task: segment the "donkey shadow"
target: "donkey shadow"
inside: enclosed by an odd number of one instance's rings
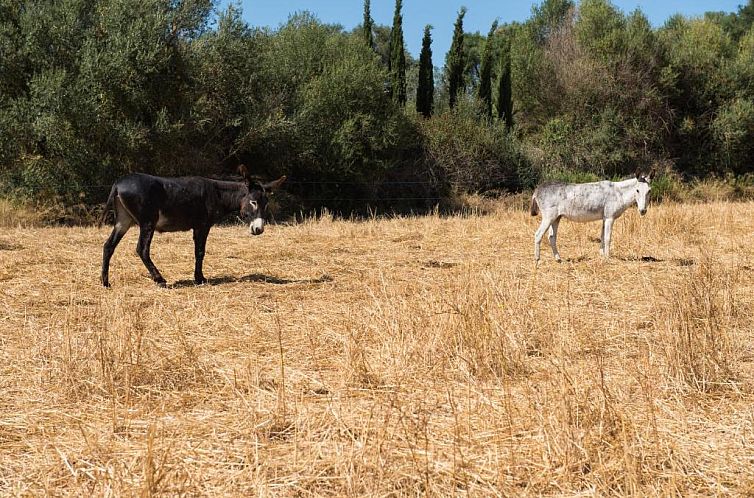
[[[565,263],[579,263],[590,260],[591,259],[589,256],[585,255],[579,255],[581,256],[573,257],[567,257],[561,260]]]
[[[673,258],[667,259],[657,258],[653,256],[629,256],[627,257],[617,257],[616,259],[626,262],[639,262],[658,263],[662,263],[669,262],[678,266],[686,267],[687,266],[692,266],[697,262],[693,259],[689,258]]]
[[[665,262],[666,260],[649,255],[647,256],[635,256],[617,256],[616,259],[626,262],[643,262],[656,263]]]
[[[611,259],[613,259],[624,262],[662,263],[669,262],[679,266],[691,266],[695,264],[695,260],[688,258],[677,258],[665,259],[659,258],[649,255],[642,256],[612,256]],[[593,258],[587,255],[583,255],[575,257],[561,259],[565,263],[579,263],[592,260]]]
[[[217,277],[208,278],[206,284],[210,286],[246,282],[257,282],[278,285],[305,284],[319,284],[333,281],[334,280],[330,275],[324,274],[318,278],[300,279],[291,279],[258,273],[254,273],[239,277],[226,275]],[[180,288],[198,286],[193,280],[180,280],[169,286],[172,288]]]

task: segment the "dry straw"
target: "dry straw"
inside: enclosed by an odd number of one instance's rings
[[[535,221],[519,209],[503,207],[486,215],[336,221],[327,216],[291,226],[272,226],[262,237],[250,238],[241,227],[216,228],[210,235],[204,270],[212,285],[191,285],[193,249],[189,233],[159,235],[152,256],[172,286],[162,290],[151,283],[135,252],[136,232],[129,233],[113,258],[110,291],[98,286],[98,272],[106,228],[8,228],[0,235],[0,494],[73,496],[196,495],[330,496],[463,495],[475,496],[748,494],[754,492],[752,292],[754,258],[752,204],[655,205],[643,219],[632,211],[616,222],[612,261],[598,257],[598,225],[561,224],[562,265],[545,258],[538,270],[531,262]]]

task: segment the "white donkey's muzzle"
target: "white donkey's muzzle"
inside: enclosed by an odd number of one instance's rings
[[[261,235],[264,231],[264,219],[260,218],[255,218],[251,223],[249,228],[250,234],[255,235]]]

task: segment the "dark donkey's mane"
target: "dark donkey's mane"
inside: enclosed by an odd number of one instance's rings
[[[241,181],[209,179],[216,184],[219,204],[224,210],[223,216],[240,210],[242,200],[249,193],[249,188],[246,183]]]

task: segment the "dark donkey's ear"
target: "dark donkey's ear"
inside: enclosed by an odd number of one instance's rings
[[[271,182],[262,185],[265,190],[274,190],[278,188],[286,181],[287,177],[285,176],[281,176],[280,178]]]
[[[250,179],[250,175],[248,169],[245,164],[240,164],[238,167],[238,171],[245,181],[246,179],[247,183]]]
[[[643,178],[643,174],[642,174],[640,169],[637,169],[635,173],[635,175],[636,179],[640,179],[639,180]]]

